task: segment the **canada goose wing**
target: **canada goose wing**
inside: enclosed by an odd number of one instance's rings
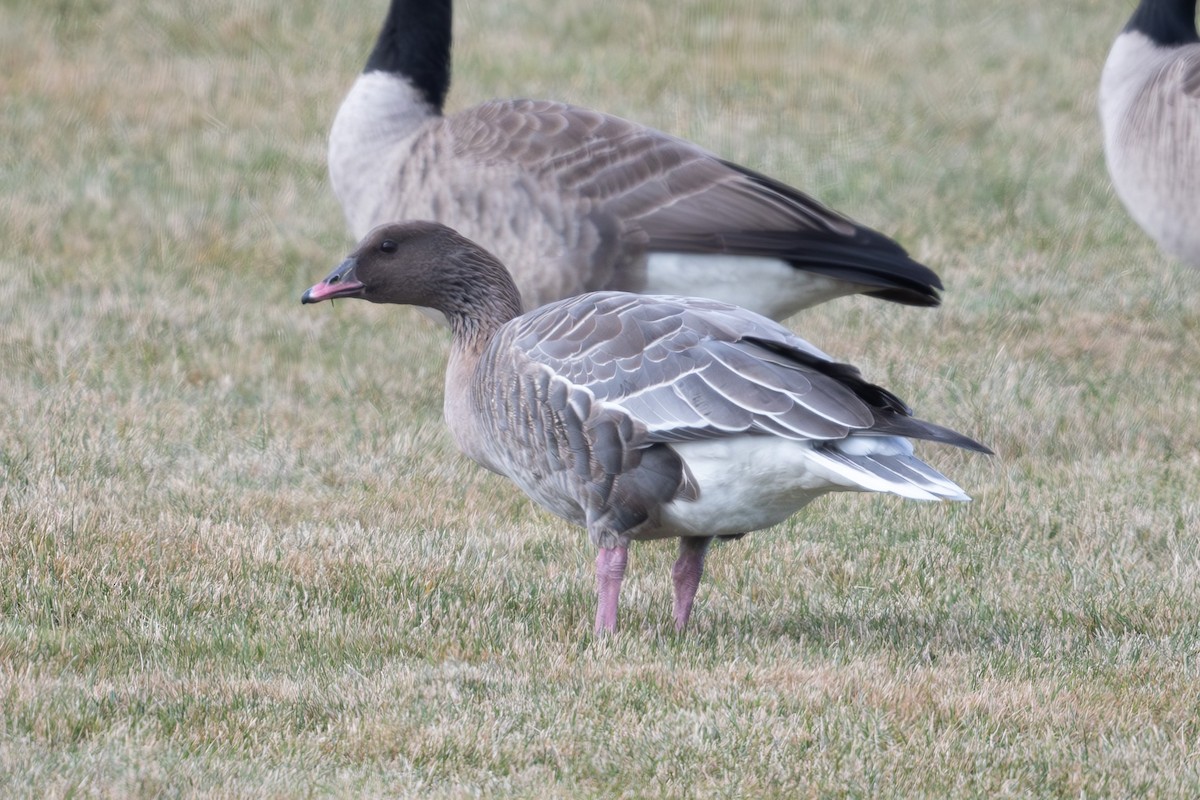
[[[635,220],[649,232],[719,230],[810,230],[851,237],[856,225],[797,191],[774,191],[785,186],[731,164],[690,143],[612,115],[551,101],[508,100],[488,102],[447,120],[453,132],[456,155],[482,164],[511,162],[537,174],[563,192],[629,220]]]
[[[1200,113],[1200,45],[1193,45],[1179,59],[1177,63],[1182,91],[1189,101],[1194,113]]]
[[[617,227],[616,234],[628,245],[647,251],[706,253],[777,258],[830,277],[880,286],[880,297],[927,305],[936,304],[941,282],[933,271],[909,258],[901,246],[884,235],[856,223],[786,184],[719,158],[694,144],[612,115],[550,101],[508,100],[489,102],[446,120],[453,135],[455,156],[486,167],[512,163],[528,174],[535,174],[555,196],[568,198],[605,231]]]
[[[1177,130],[1179,126],[1193,119],[1200,119],[1200,43],[1186,48],[1168,52],[1169,57],[1162,57],[1156,69],[1150,72],[1142,85],[1137,100],[1130,106],[1133,112],[1126,123],[1128,131],[1140,133],[1144,129],[1162,129],[1161,133],[1187,141],[1186,132]]]

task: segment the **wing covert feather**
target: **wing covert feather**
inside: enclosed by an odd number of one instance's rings
[[[546,306],[508,325],[499,338],[510,343],[521,359],[548,369],[557,378],[587,394],[593,404],[629,418],[641,429],[645,444],[756,433],[799,439],[835,439],[876,424],[876,414],[869,401],[872,390],[887,398],[895,397],[861,380],[851,366],[838,364],[778,324],[745,310],[712,301],[689,298],[635,297],[620,293],[595,293]]]
[[[787,241],[794,241],[799,231],[834,240],[869,244],[902,254],[903,249],[886,237],[858,225],[796,189],[726,161],[689,142],[615,116],[552,101],[524,100],[495,100],[477,106],[468,113],[446,118],[447,129],[453,137],[455,157],[469,164],[512,164],[579,199],[581,210],[603,209],[608,214],[635,224],[649,240],[696,249],[707,233],[710,247],[713,233],[785,232]],[[724,252],[737,253],[742,246],[782,252],[787,247],[728,238],[721,246]]]

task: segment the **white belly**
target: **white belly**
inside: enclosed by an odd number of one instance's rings
[[[647,259],[647,284],[642,293],[691,296],[698,295],[748,308],[774,319],[782,319],[799,310],[838,297],[863,291],[864,286],[837,280],[798,269],[779,259],[743,256],[661,253],[654,253]]]
[[[836,488],[853,488],[836,485],[848,483],[813,462],[811,443],[763,437],[744,437],[672,445],[683,458],[699,485],[699,499],[695,501],[675,501],[663,509],[663,526],[674,531],[660,534],[707,536],[738,534],[773,526],[785,520],[813,500]]]
[[[832,451],[814,447],[817,443],[760,436],[749,436],[675,444],[671,446],[680,454],[699,486],[699,499],[692,501],[677,500],[663,508],[660,529],[639,534],[636,538],[657,538],[671,536],[716,536],[750,532],[779,524],[815,499],[830,491],[861,491],[884,492],[919,500],[969,500],[961,488],[914,456],[910,440],[893,436],[855,435],[834,444]]]

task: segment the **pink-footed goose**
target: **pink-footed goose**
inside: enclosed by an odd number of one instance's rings
[[[937,306],[942,285],[935,272],[911,259],[898,243],[831,210],[792,187],[718,157],[686,141],[612,115],[555,102],[520,99],[492,101],[443,117],[442,108],[449,87],[452,17],[451,0],[392,0],[373,52],[338,110],[330,133],[328,162],[332,185],[355,239],[384,222],[428,218],[447,224],[495,254],[511,269],[526,308],[592,290],[611,289],[647,293],[699,295],[742,305],[776,319],[838,296],[860,293],[918,306]]]
[[[1099,100],[1107,165],[1117,194],[1132,217],[1163,250],[1191,266],[1200,267],[1200,42],[1195,21],[1196,0],[1142,0],[1111,48],[1101,76]]]
[[[453,338],[445,385],[444,415],[459,448],[477,463],[508,477],[541,506],[585,528],[598,551],[596,632],[615,631],[619,593],[631,540],[679,537],[679,557],[673,568],[675,625],[681,631],[687,624],[710,541],[773,526],[829,491],[874,491],[925,500],[968,500],[961,488],[915,457],[908,437],[946,443],[986,453],[989,449],[956,431],[916,419],[897,396],[864,380],[856,368],[837,362],[781,326],[751,311],[707,299],[597,292],[551,303],[522,316],[518,290],[502,263],[474,243],[437,222],[412,222],[384,225],[370,233],[338,268],[303,294],[304,304],[343,297],[432,308],[446,316]]]

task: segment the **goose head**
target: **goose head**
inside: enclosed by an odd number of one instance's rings
[[[352,253],[321,281],[304,292],[300,301],[305,304],[340,298],[360,298],[371,302],[419,306],[443,312],[456,332],[465,324],[475,332],[482,328],[493,330],[521,313],[519,293],[508,271],[493,256],[450,228],[435,222],[411,221],[378,226],[363,238]]]

